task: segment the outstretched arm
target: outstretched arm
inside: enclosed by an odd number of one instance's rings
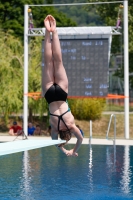
[[[77,125],[73,125],[73,128],[71,130],[74,134],[77,139],[77,141],[73,149],[69,150],[69,153],[68,151],[67,156],[78,156],[78,153],[77,153],[82,143],[83,139],[83,137],[81,133],[80,134],[80,130],[75,126]]]
[[[82,134],[81,134],[79,129],[74,125],[73,124],[73,128],[71,130],[74,134],[77,139],[77,141],[73,149],[69,150],[67,150],[62,146],[57,148],[68,156],[70,156],[77,157],[78,155],[78,153],[77,153],[82,143],[83,139],[83,138]]]

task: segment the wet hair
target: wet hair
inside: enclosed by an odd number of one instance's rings
[[[67,144],[67,143],[71,138],[72,135],[70,131],[68,130],[64,131],[60,130],[59,133],[61,141],[62,140],[66,140],[66,143],[65,143],[58,145],[58,147],[64,146],[66,144]]]

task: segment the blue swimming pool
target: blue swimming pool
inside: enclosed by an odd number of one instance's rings
[[[53,146],[29,151],[25,152],[8,155],[0,157],[0,200],[122,200],[133,199],[133,146],[116,146],[116,149],[112,146],[94,145],[90,147],[87,145],[82,145],[79,151],[79,156],[76,158],[66,157]],[[69,145],[70,147],[74,145]]]

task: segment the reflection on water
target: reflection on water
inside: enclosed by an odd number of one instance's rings
[[[124,193],[129,194],[131,191],[130,184],[131,182],[132,172],[130,168],[130,159],[129,146],[125,146],[124,151],[124,160],[122,173],[122,177],[120,182],[121,184],[121,189],[122,189]]]
[[[133,153],[133,147],[125,146],[115,146],[117,147],[112,146],[92,145],[93,146],[86,145],[82,145],[77,158],[72,158],[66,157],[53,146],[15,154],[0,157],[0,199],[3,200],[7,199],[12,200],[58,200],[108,200],[120,200],[133,199],[133,159],[131,156]],[[71,148],[72,144],[68,146]]]
[[[90,145],[89,158],[89,171],[87,176],[88,176],[90,188],[90,192],[94,191],[93,190],[93,176],[92,171],[93,173],[92,168],[93,168],[92,159],[92,148]]]
[[[26,195],[30,194],[30,192],[32,188],[31,189],[32,181],[30,175],[31,170],[30,163],[30,158],[29,153],[30,152],[26,151],[24,152],[23,153],[22,171],[22,182],[20,182],[20,185],[22,189],[21,192],[20,196],[23,196],[23,191],[25,192],[25,196],[28,196]]]

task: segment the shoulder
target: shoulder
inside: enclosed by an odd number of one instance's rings
[[[71,130],[72,132],[77,138],[82,136],[81,132],[80,132],[79,128],[77,128],[75,124],[73,124]]]
[[[76,126],[74,122],[72,125],[71,123],[71,131],[73,132],[77,132],[77,130],[79,130]]]

